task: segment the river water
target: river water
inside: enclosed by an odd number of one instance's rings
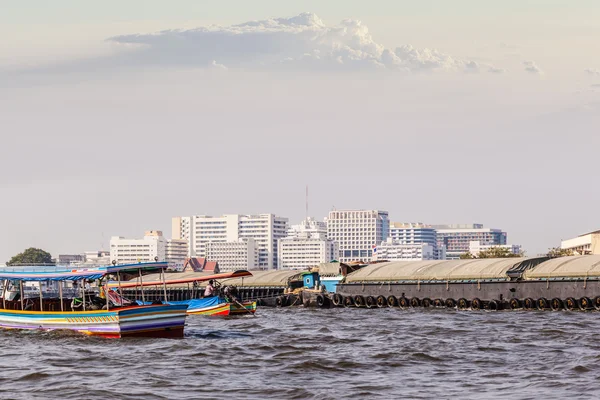
[[[223,319],[197,316],[189,317],[184,339],[143,339],[109,340],[62,333],[11,331],[0,331],[0,399],[88,399],[93,398],[116,399],[307,399],[387,399],[396,398],[433,399],[471,399],[494,398],[529,399],[600,398],[600,314],[595,312],[485,312],[436,310],[360,309],[334,309],[328,310],[296,308],[279,309],[259,308],[258,315]]]

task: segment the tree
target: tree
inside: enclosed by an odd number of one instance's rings
[[[51,254],[41,249],[33,248],[29,248],[23,252],[18,254],[11,258],[12,259],[6,263],[10,266],[15,265],[24,265],[47,264],[54,264]]]
[[[470,252],[465,253],[460,255],[459,259],[467,259],[490,258],[506,258],[523,257],[525,253],[521,252],[517,254],[511,252],[508,248],[502,247],[492,247],[488,249],[481,251],[475,255]]]
[[[564,249],[557,247],[553,248],[550,248],[547,254],[547,256],[551,258],[555,258],[567,256],[573,256],[574,254],[572,250],[570,249]]]
[[[476,258],[508,258],[521,257],[524,255],[523,252],[516,254],[511,251],[505,247],[491,247],[491,248],[479,252]]]

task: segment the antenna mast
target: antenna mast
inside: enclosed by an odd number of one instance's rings
[[[309,208],[309,194],[308,183],[306,186],[306,220],[308,220]]]

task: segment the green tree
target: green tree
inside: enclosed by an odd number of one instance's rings
[[[23,265],[46,264],[54,264],[51,254],[41,249],[33,248],[29,248],[23,252],[18,254],[11,258],[11,260],[7,262],[7,265]]]
[[[491,248],[479,252],[476,258],[507,258],[520,257],[524,256],[523,252],[516,254],[512,252],[507,248],[503,247],[491,247]]]
[[[555,258],[567,256],[573,256],[574,254],[572,250],[568,249],[562,249],[558,247],[554,247],[556,248],[550,248],[548,254],[547,252],[547,256],[551,258]]]
[[[512,253],[509,249],[501,247],[491,247],[490,249],[481,251],[475,255],[470,252],[465,253],[460,255],[459,259],[467,259],[490,258],[506,258],[523,257],[525,253],[521,252],[518,254]]]

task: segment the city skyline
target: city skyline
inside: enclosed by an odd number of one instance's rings
[[[496,4],[467,0],[452,2],[379,1],[375,4],[353,1],[316,2],[230,1],[208,3],[184,0],[173,5],[157,1],[106,2],[91,4],[64,0],[52,2],[9,2],[0,16],[0,33],[11,40],[0,42],[0,98],[3,151],[0,164],[2,262],[31,245],[57,253],[100,248],[112,235],[135,236],[149,228],[167,231],[173,215],[271,212],[299,222],[304,216],[304,185],[311,186],[310,215],[325,216],[333,208],[386,209],[394,221],[422,221],[441,224],[479,222],[508,231],[510,243],[521,243],[528,254],[543,253],[564,239],[597,229],[600,222],[586,207],[600,198],[593,184],[600,117],[600,54],[592,51],[600,35],[600,3],[582,0],[576,8],[562,1],[511,0]]]

